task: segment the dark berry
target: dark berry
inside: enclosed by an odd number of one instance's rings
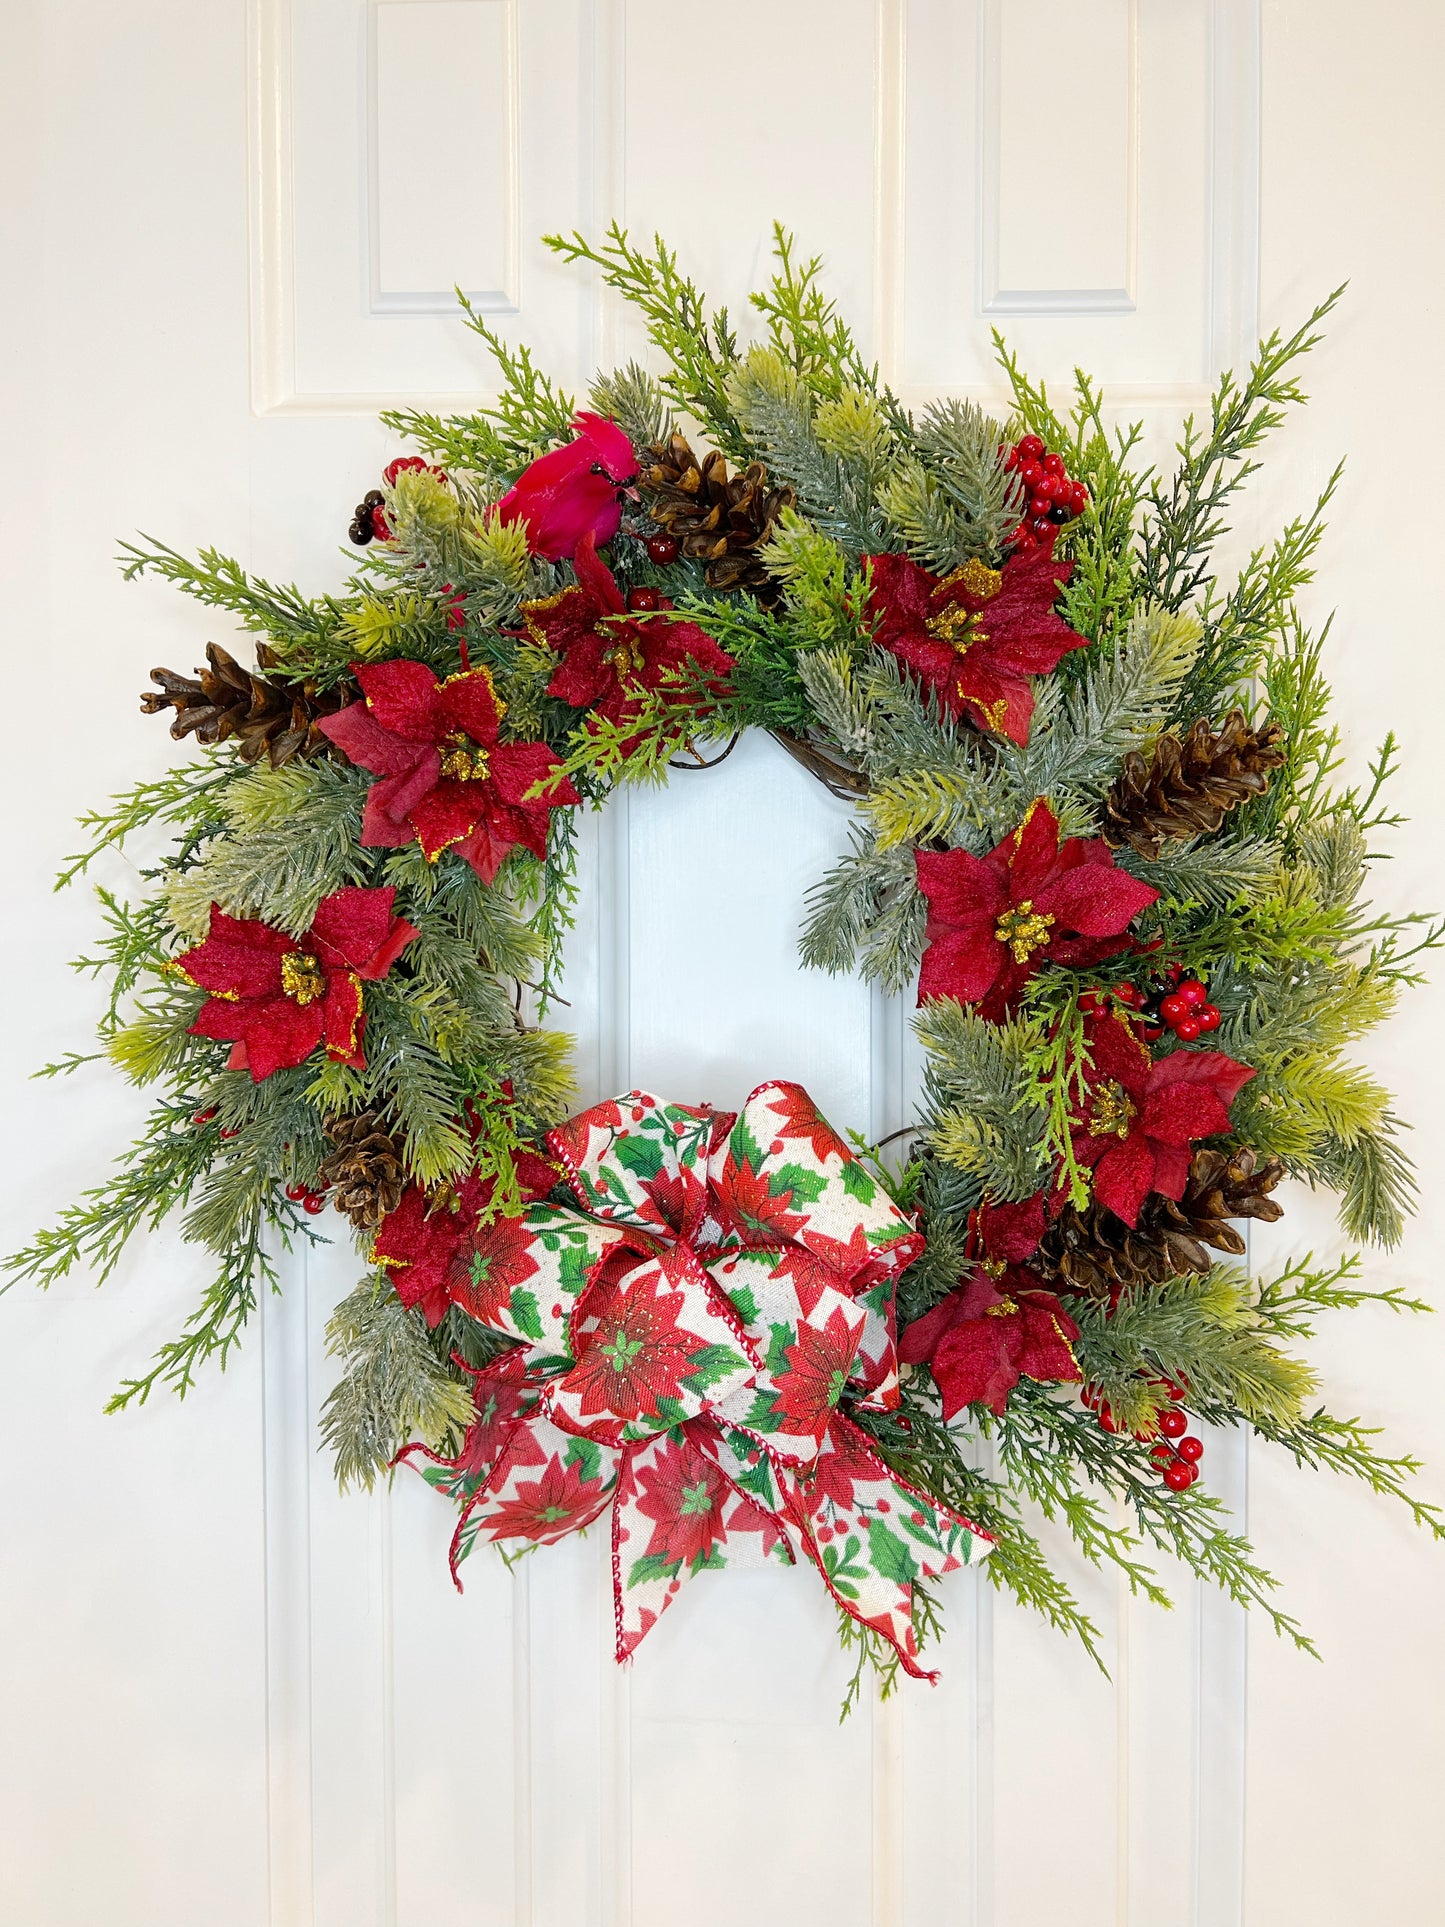
[[[646,552],[650,560],[659,567],[667,567],[676,561],[679,553],[679,548],[675,539],[669,534],[657,534],[646,541]]]
[[[1070,517],[1069,509],[1056,502],[1051,510],[1049,518],[1054,525],[1061,525],[1069,521]]]
[[[661,602],[660,594],[656,589],[648,586],[640,586],[629,590],[627,598],[628,611],[639,613],[651,613],[657,611]]]

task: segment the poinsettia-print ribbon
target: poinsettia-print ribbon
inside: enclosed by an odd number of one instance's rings
[[[540,1202],[478,1231],[460,1254],[447,1287],[454,1304],[515,1346],[475,1376],[475,1420],[454,1460],[427,1453],[429,1479],[461,1500],[452,1571],[477,1540],[549,1542],[610,1514],[617,1655],[626,1660],[693,1572],[807,1556],[842,1609],[889,1640],[907,1670],[922,1677],[912,1616],[913,1585],[975,1560],[989,1549],[988,1535],[894,1476],[859,1426],[838,1410],[845,1387],[856,1404],[886,1411],[899,1402],[894,1296],[898,1277],[923,1249],[922,1236],[796,1084],[762,1085],[736,1114],[670,1104],[638,1091],[597,1106],[550,1134],[548,1146],[568,1174],[576,1205]]]

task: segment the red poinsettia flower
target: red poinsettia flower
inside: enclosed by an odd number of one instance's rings
[[[652,1523],[643,1556],[660,1560],[669,1566],[699,1570],[727,1537],[724,1513],[734,1499],[734,1489],[718,1466],[694,1446],[685,1433],[652,1449],[648,1463],[637,1465],[635,1509]]]
[[[788,1432],[821,1435],[840,1398],[858,1350],[860,1331],[840,1308],[834,1308],[822,1328],[808,1324],[800,1325],[796,1342],[785,1349],[786,1372],[780,1375],[775,1400],[775,1415],[784,1421]]]
[[[498,1218],[486,1242],[488,1265],[480,1285],[459,1259],[473,1248],[481,1218],[495,1194],[495,1180],[471,1173],[455,1186],[436,1192],[411,1183],[396,1208],[383,1219],[373,1246],[372,1262],[387,1268],[398,1296],[406,1307],[420,1305],[429,1325],[436,1327],[454,1301],[475,1316],[474,1296],[494,1288],[505,1297],[502,1275],[507,1265],[496,1244],[517,1220]],[[544,1197],[559,1181],[559,1170],[550,1160],[523,1150],[514,1157],[518,1188],[524,1205]]]
[[[1092,1061],[1087,1076],[1087,1099],[1070,1133],[1075,1157],[1079,1163],[1093,1168],[1093,1196],[1133,1228],[1145,1197],[1153,1190],[1176,1200],[1184,1194],[1194,1140],[1230,1130],[1229,1106],[1255,1071],[1220,1052],[1179,1048],[1157,1062],[1124,1021],[1111,1014],[1091,1018],[1085,1031]]]
[[[352,762],[381,776],[367,792],[361,840],[364,847],[395,847],[417,840],[430,861],[452,846],[490,884],[509,851],[518,844],[544,857],[550,810],[581,801],[571,780],[556,774],[560,761],[543,742],[501,743],[497,734],[503,711],[488,671],[482,667],[441,681],[428,665],[407,659],[352,666],[365,698],[322,720],[323,731]]]
[[[1006,1015],[1024,984],[1048,961],[1072,965],[1089,965],[1128,948],[1127,928],[1138,913],[1157,899],[1158,892],[1115,866],[1111,850],[1100,839],[1060,838],[1058,822],[1043,799],[1032,805],[1021,826],[981,859],[964,850],[914,853],[920,889],[929,902],[918,1000],[947,996],[981,1005],[984,1016]]]
[[[645,1292],[616,1289],[594,1308],[597,1321],[563,1383],[582,1420],[601,1418],[627,1423],[654,1415],[661,1400],[679,1401],[703,1342],[681,1322],[689,1308],[683,1291],[662,1288]]]
[[[1021,744],[1027,742],[1034,701],[1029,677],[1052,671],[1065,653],[1086,645],[1087,639],[1070,629],[1052,607],[1073,566],[1055,560],[1049,543],[1014,552],[997,571],[974,558],[940,580],[902,553],[866,557],[872,573],[868,612],[875,625],[873,639],[913,670],[952,718],[967,716],[983,729]]]
[[[300,1064],[323,1042],[330,1058],[359,1067],[365,1062],[360,1043],[364,1024],[360,981],[381,979],[417,930],[391,913],[395,890],[346,887],[321,900],[308,933],[299,939],[257,920],[231,918],[212,904],[207,940],[175,959],[177,967],[198,986],[212,993],[190,1027],[191,1033],[234,1043],[226,1068],[247,1069],[257,1083],[278,1069]]]
[[[598,1514],[610,1493],[593,1478],[587,1478],[582,1460],[552,1456],[537,1479],[515,1481],[510,1495],[488,1505],[487,1532],[489,1539],[521,1538],[547,1543],[591,1522]]]
[[[1011,1264],[1021,1264],[1035,1253],[1042,1239],[1046,1224],[1046,1197],[1042,1191],[1027,1199],[1014,1202],[987,1202],[979,1206],[974,1215],[974,1225],[980,1245],[987,1258]]]
[[[905,1329],[900,1338],[900,1357],[909,1364],[927,1363],[940,1392],[945,1419],[972,1404],[981,1403],[997,1414],[1003,1413],[1008,1394],[1023,1376],[1042,1382],[1078,1382],[1082,1376],[1071,1348],[1080,1333],[1057,1299],[1032,1270],[1007,1264],[996,1279],[983,1265],[972,1270],[952,1293]]]
[[[641,695],[670,681],[703,672],[709,692],[723,696],[734,661],[701,628],[690,622],[674,622],[667,613],[673,605],[661,598],[655,611],[630,614],[614,577],[598,558],[590,534],[581,541],[573,559],[577,583],[557,595],[523,605],[523,615],[531,635],[562,658],[547,686],[548,693],[611,722],[624,722],[637,711]]]
[[[551,560],[571,558],[584,538],[599,546],[610,541],[620,526],[623,496],[634,491],[637,463],[631,441],[615,422],[584,411],[575,418],[576,439],[532,462],[498,504],[497,514],[504,523],[524,522],[531,552]]]

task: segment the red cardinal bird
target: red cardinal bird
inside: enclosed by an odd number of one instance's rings
[[[584,411],[575,418],[576,439],[531,463],[498,505],[498,515],[505,524],[520,521],[526,525],[530,551],[550,560],[570,559],[585,536],[591,534],[595,546],[603,546],[615,536],[620,526],[623,496],[635,493],[636,457],[630,440],[615,422]]]

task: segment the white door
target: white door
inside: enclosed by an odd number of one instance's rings
[[[1407,737],[1400,803],[1416,818],[1381,886],[1398,906],[1441,898],[1432,737],[1445,719],[1438,615],[1442,142],[1437,97],[1445,18],[1421,0],[742,0],[710,7],[627,0],[11,0],[4,23],[3,525],[7,869],[4,1210],[7,1249],[99,1170],[140,1109],[104,1077],[27,1085],[28,1070],[79,1045],[97,992],[63,967],[91,935],[85,898],[47,893],[78,810],[168,762],[172,745],[134,705],[152,663],[188,668],[217,629],[159,586],[120,584],[114,539],[139,527],[186,550],[210,541],[270,578],[335,583],[348,514],[390,451],[375,410],[475,399],[487,380],[446,292],[457,282],[572,386],[634,348],[625,318],[537,246],[546,228],[659,227],[739,316],[775,215],[829,260],[832,285],[904,398],[993,390],[987,330],[997,324],[1051,382],[1089,366],[1161,449],[1219,371],[1348,275],[1354,286],[1308,374],[1316,405],[1283,435],[1255,497],[1262,535],[1309,500],[1342,448],[1353,460],[1312,603],[1336,604],[1335,681],[1353,763],[1394,723]],[[1294,1927],[1445,1921],[1445,1711],[1440,1653],[1445,1557],[1377,1503],[1220,1443],[1209,1460],[1327,1655],[1317,1667],[1190,1584],[1166,1617],[1062,1557],[1104,1632],[1111,1677],[965,1573],[950,1583],[943,1679],[836,1723],[845,1674],[822,1589],[786,1572],[703,1577],[617,1672],[601,1544],[572,1541],[507,1570],[479,1556],[459,1600],[445,1573],[448,1510],[419,1484],[339,1500],[315,1444],[325,1312],[355,1273],[347,1251],[293,1266],[224,1378],[117,1419],[100,1416],[106,1393],[183,1319],[201,1275],[165,1233],[136,1248],[99,1297],[84,1279],[1,1302],[0,1919],[8,1927],[732,1927],[779,1919],[805,1927]],[[585,1101],[640,1082],[671,1097],[731,1104],[765,1076],[801,1078],[837,1122],[881,1134],[905,1118],[912,1071],[905,1012],[851,982],[804,978],[793,957],[803,893],[845,841],[847,814],[765,739],[589,825],[586,903],[569,979]],[[1377,1318],[1325,1336],[1318,1353],[1342,1404],[1379,1417],[1445,1474],[1445,1333]],[[1445,1146],[1436,1104],[1442,1005],[1422,995],[1377,1049],[1428,1173]],[[1430,1296],[1442,1209],[1432,1185],[1404,1252],[1370,1270]],[[1282,1244],[1336,1238],[1324,1209],[1294,1198]]]

